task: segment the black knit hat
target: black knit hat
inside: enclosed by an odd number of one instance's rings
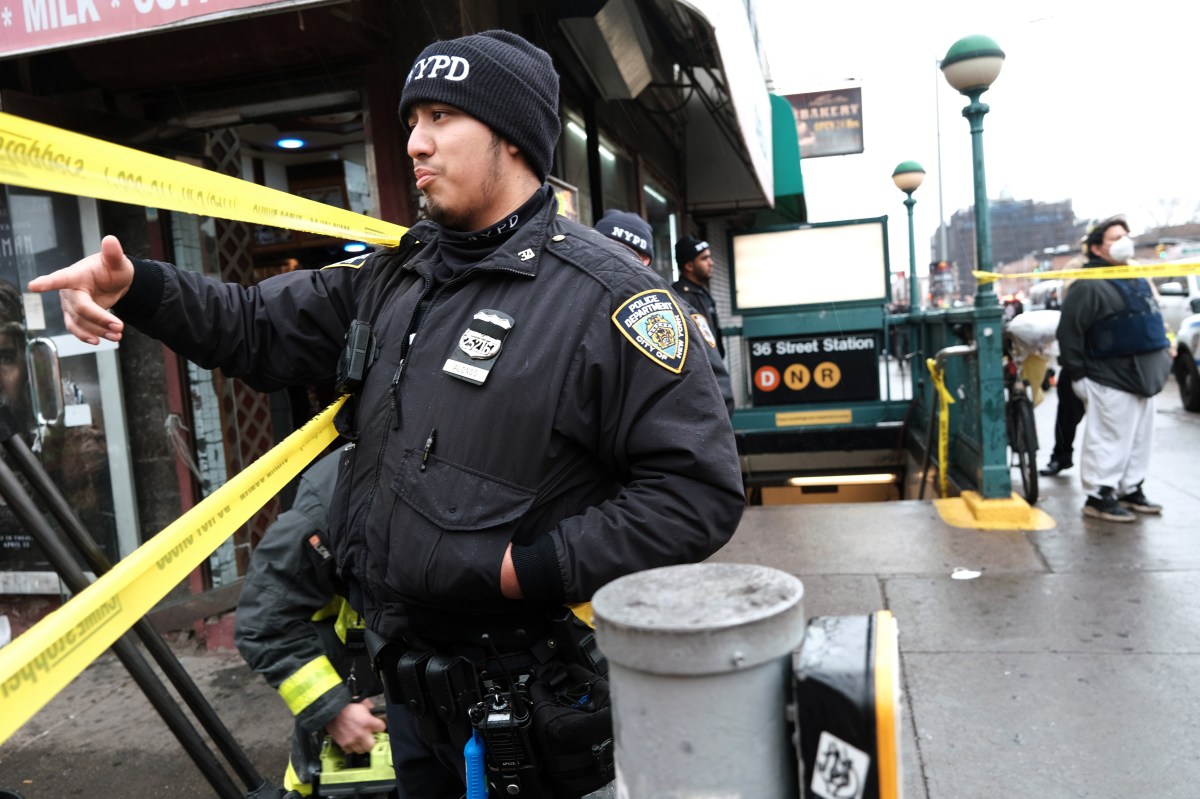
[[[653,233],[650,225],[636,214],[609,208],[595,226],[596,230],[606,236],[628,246],[640,254],[653,260]]]
[[[495,132],[519,148],[540,180],[544,181],[549,172],[561,125],[558,114],[559,78],[549,55],[520,36],[504,30],[492,30],[451,40],[435,42],[423,50],[407,76],[400,103],[400,119],[407,129],[410,108],[422,101],[443,102],[460,109],[486,124]]]
[[[678,240],[675,246],[675,258],[677,266],[682,267],[683,265],[692,261],[700,254],[704,251],[710,248],[709,243],[691,236],[685,236]]]

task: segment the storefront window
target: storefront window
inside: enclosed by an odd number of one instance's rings
[[[653,229],[655,258],[652,266],[666,281],[673,282],[676,278],[673,252],[674,244],[678,237],[677,216],[678,211],[676,201],[662,185],[653,180],[647,179],[642,187],[647,219]]]
[[[601,134],[599,147],[601,183],[605,209],[617,209],[639,213],[636,169],[635,163],[616,145]]]
[[[117,526],[131,497],[122,496],[121,513],[115,501],[110,447],[126,447],[124,427],[113,420],[121,413],[116,386],[116,345],[107,341],[96,347],[84,345],[67,332],[57,291],[38,295],[21,290],[29,280],[73,263],[85,255],[81,200],[72,196],[11,187],[0,189],[0,403],[11,412],[25,440],[102,551],[114,563],[121,555]],[[50,566],[12,511],[0,502],[0,571],[46,571]]]
[[[573,113],[568,112],[564,121],[564,132],[559,142],[559,173],[562,180],[576,188],[580,221],[585,224],[590,224],[593,219],[591,196],[591,185],[587,163],[587,134],[581,118]]]

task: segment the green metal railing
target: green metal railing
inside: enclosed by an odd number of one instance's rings
[[[912,393],[914,406],[909,416],[911,437],[923,451],[926,440],[936,441],[936,416],[938,400],[926,362],[946,348],[973,343],[977,349],[972,353],[945,359],[945,385],[955,400],[949,409],[949,463],[935,465],[948,468],[949,479],[959,488],[978,491],[984,498],[1009,498],[1012,491],[1004,416],[1004,393],[1002,367],[1003,318],[1001,307],[994,306],[927,311],[888,317],[889,326],[906,328],[910,338]],[[931,419],[934,426],[934,437],[928,436]]]
[[[741,327],[724,328],[725,335],[750,340],[779,336],[817,334],[832,330],[880,330],[882,360],[895,336],[905,336],[911,401],[895,390],[890,377],[878,400],[831,404],[853,421],[797,430],[800,435],[821,431],[826,434],[855,429],[905,423],[907,447],[922,462],[930,441],[934,467],[943,468],[937,457],[937,413],[939,401],[926,362],[949,348],[956,348],[953,357],[944,358],[944,382],[955,402],[949,406],[948,477],[953,489],[976,491],[986,499],[1009,498],[1012,492],[1005,425],[1002,361],[1003,315],[999,305],[887,315],[879,309],[855,309],[746,317]],[[779,420],[780,411],[816,410],[817,406],[799,405],[791,406],[739,407],[734,416],[734,431],[744,435],[788,433]],[[749,372],[743,370],[743,391],[749,394]],[[961,345],[974,345],[969,353]]]

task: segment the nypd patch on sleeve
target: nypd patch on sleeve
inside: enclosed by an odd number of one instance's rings
[[[683,315],[667,290],[652,289],[638,293],[622,303],[612,315],[613,322],[625,337],[640,351],[656,363],[671,372],[679,374],[685,362],[688,346],[688,329]]]

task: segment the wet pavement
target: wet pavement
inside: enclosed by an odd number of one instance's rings
[[[894,612],[900,632],[904,715],[903,762],[907,799],[959,799],[1007,797],[1196,797],[1200,788],[1200,559],[1200,482],[1195,465],[1200,442],[1200,415],[1183,412],[1173,383],[1159,398],[1154,453],[1145,489],[1166,511],[1125,525],[1084,518],[1077,467],[1043,481],[1040,504],[1058,523],[1049,531],[983,531],[948,527],[930,502],[751,508],[734,539],[714,560],[764,564],[796,574],[804,581],[806,616],[864,614],[884,607]],[[112,656],[104,656],[0,749],[0,787],[17,789],[27,797],[209,797],[213,793]],[[283,769],[290,721],[281,700],[232,653],[195,653],[180,643],[184,663],[261,770],[276,780]],[[1049,449],[1056,401],[1053,391],[1036,412],[1044,464]],[[981,572],[975,580],[950,579],[958,566]]]
[[[1200,415],[1183,411],[1173,381],[1158,399],[1154,451],[1145,492],[1165,507],[1162,517],[1144,516],[1128,525],[1082,517],[1084,499],[1076,467],[1040,481],[1041,507],[1056,519],[1056,529],[1041,532],[964,530],[943,525],[931,503],[757,508],[748,513],[737,536],[716,559],[770,564],[798,575],[804,581],[806,616],[862,614],[885,607],[894,613],[899,629],[906,720],[903,758],[905,799],[948,799],[1010,797],[1197,797],[1200,783],[1200,521]],[[1043,466],[1053,443],[1054,392],[1036,411]],[[957,566],[982,572],[976,580],[954,580],[949,576]]]

